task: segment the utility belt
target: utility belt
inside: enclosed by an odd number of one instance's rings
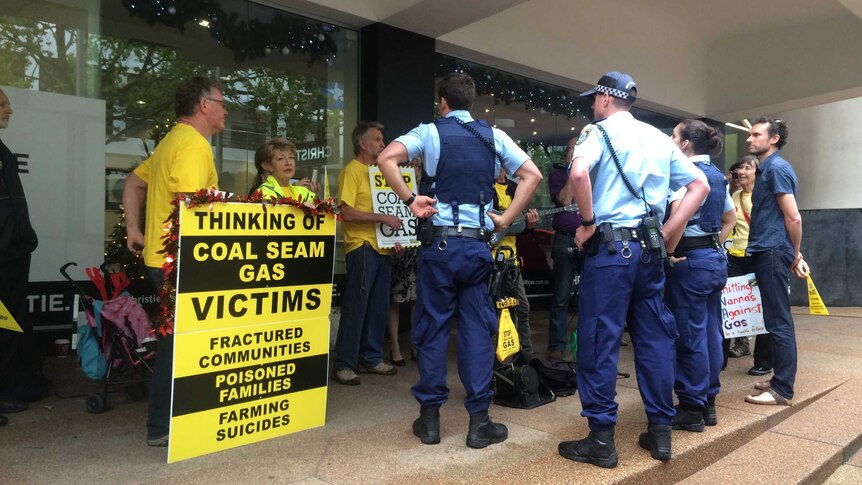
[[[469,228],[458,225],[456,226],[433,226],[429,217],[425,219],[419,219],[417,229],[417,240],[424,246],[430,245],[435,238],[441,238],[440,244],[440,249],[445,249],[447,244],[446,240],[451,237],[476,239],[487,243],[490,232],[484,229],[476,228]]]
[[[615,228],[609,223],[603,223],[598,226],[593,236],[585,245],[586,254],[592,256],[598,254],[601,244],[605,243],[608,254],[615,254],[617,250],[616,242],[620,242],[622,246],[621,255],[628,260],[632,253],[630,243],[641,244],[641,259],[647,263],[651,258],[649,251],[657,251],[660,259],[665,259],[667,256],[664,241],[657,218],[653,215],[646,214],[637,228]]]
[[[476,228],[465,228],[461,226],[435,226],[432,232],[433,236],[442,238],[453,237],[468,238],[484,240],[487,233],[487,230]]]
[[[712,248],[717,250],[720,248],[717,237],[714,235],[706,235],[708,236],[684,237],[681,239],[674,252],[674,257],[683,257],[687,251],[699,249]]]

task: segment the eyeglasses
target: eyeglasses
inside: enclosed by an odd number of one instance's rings
[[[204,99],[218,103],[223,107],[225,107],[225,100],[223,99],[217,99],[209,97],[207,97]]]

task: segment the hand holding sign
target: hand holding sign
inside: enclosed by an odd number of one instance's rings
[[[802,279],[807,279],[810,273],[810,269],[807,263],[802,259],[800,254],[800,258],[796,265],[791,268],[792,272],[798,277]]]

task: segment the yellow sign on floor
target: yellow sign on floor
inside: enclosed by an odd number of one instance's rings
[[[810,276],[807,279],[807,284],[809,299],[809,307],[811,315],[829,315],[828,311],[815,286]]]
[[[335,237],[335,216],[326,214],[308,215],[296,207],[230,203],[181,209],[178,252],[172,399],[168,462],[178,461],[260,441],[325,424],[331,303]]]
[[[5,305],[1,300],[0,303],[0,328],[14,331],[19,332],[23,332],[22,328],[18,324]]]

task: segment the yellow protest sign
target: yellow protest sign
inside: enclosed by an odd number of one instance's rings
[[[21,328],[5,305],[1,300],[0,302],[0,328],[18,332],[23,332],[22,328]]]
[[[496,351],[497,358],[500,362],[504,362],[507,358],[517,353],[521,347],[516,327],[511,317],[510,310],[504,308],[500,314]]]
[[[809,300],[809,310],[811,315],[829,315],[828,311],[815,286],[810,276],[807,277],[807,285]]]
[[[325,424],[331,301],[335,240],[335,216],[331,214],[306,214],[302,209],[288,205],[266,206],[260,204],[222,203],[180,209],[177,267],[172,406],[168,462],[173,462],[280,436]]]

